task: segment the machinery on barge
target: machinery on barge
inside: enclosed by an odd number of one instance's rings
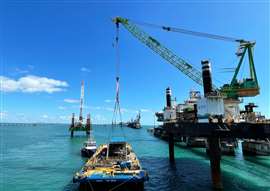
[[[98,148],[94,155],[89,159],[80,172],[76,173],[72,181],[80,183],[81,187],[87,187],[84,189],[91,187],[95,190],[108,190],[112,189],[123,190],[143,190],[145,181],[148,180],[148,175],[146,171],[142,169],[139,161],[130,144],[129,144],[121,137],[114,137],[108,144],[104,144],[98,147]]]
[[[140,191],[144,189],[144,182],[148,180],[148,176],[147,171],[143,170],[137,157],[130,144],[126,141],[125,136],[122,125],[122,117],[120,105],[120,87],[119,66],[118,31],[118,27],[116,31],[115,45],[117,58],[116,67],[116,92],[114,109],[111,128],[109,134],[109,140],[107,144],[100,145],[94,155],[89,159],[80,172],[76,173],[73,179],[73,183],[80,183],[80,188],[88,190],[99,190],[103,191],[112,190],[129,190]],[[121,128],[122,136],[116,135],[115,134],[114,128]],[[119,122],[117,121],[119,116]]]

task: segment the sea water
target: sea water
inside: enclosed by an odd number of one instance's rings
[[[84,132],[75,132],[75,136],[72,139],[68,130],[68,125],[59,124],[15,125],[10,125],[0,124],[0,191],[78,191],[78,185],[72,183],[72,178],[75,173],[80,170],[86,161],[86,159],[80,156],[80,149],[83,143],[87,139]],[[175,153],[176,159],[174,165],[170,164],[168,158],[168,146],[166,142],[154,137],[146,129],[151,127],[144,126],[140,129],[133,129],[126,127],[122,127],[127,140],[132,146],[143,167],[148,170],[150,179],[145,184],[145,191],[172,191],[176,190],[183,191],[189,190],[196,191],[200,190],[205,191],[212,190],[209,161],[204,149],[198,148],[187,148],[182,145],[175,146]],[[236,156],[223,156],[221,165],[224,190],[233,191],[265,191],[270,190],[270,157],[266,156],[248,157],[243,157],[241,149],[237,149]],[[109,141],[108,135],[111,129],[111,125],[93,125],[93,133],[98,145]],[[113,131],[122,131],[117,128]]]

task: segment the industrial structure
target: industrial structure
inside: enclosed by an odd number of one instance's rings
[[[70,134],[71,132],[71,137],[75,136],[74,135],[74,131],[85,131],[86,133],[86,135],[88,135],[90,134],[91,126],[91,121],[90,114],[87,115],[86,123],[84,125],[83,122],[83,116],[84,98],[84,81],[82,81],[81,86],[80,106],[80,110],[79,119],[76,123],[75,118],[75,113],[72,114],[71,124],[69,128]]]
[[[176,113],[171,108],[170,89],[167,89],[167,108],[163,115],[164,121],[164,129],[168,135],[169,149],[169,157],[171,162],[174,162],[174,145],[175,137],[204,137],[207,139],[210,163],[213,187],[216,189],[222,189],[222,185],[220,163],[221,157],[220,138],[249,138],[265,140],[270,137],[270,123],[264,122],[259,123],[249,122],[241,122],[240,116],[239,97],[252,97],[258,95],[260,91],[254,64],[253,55],[253,50],[255,43],[250,41],[217,35],[164,26],[155,25],[143,22],[136,23],[124,18],[117,17],[113,19],[118,30],[120,23],[135,37],[141,42],[178,69],[188,77],[198,84],[204,87],[204,96],[197,100],[193,110],[191,120],[176,120]],[[232,79],[230,83],[224,85],[218,89],[212,82],[211,65],[208,60],[201,61],[202,67],[202,72],[197,70],[191,65],[164,46],[157,40],[140,29],[136,24],[158,28],[166,31],[179,32],[185,34],[219,40],[229,41],[239,43],[239,47],[236,55],[240,58]],[[238,74],[246,54],[248,56],[250,76],[245,79],[237,79]]]
[[[140,121],[141,117],[140,111],[139,111],[135,119],[134,120],[132,119],[126,123],[127,127],[133,128],[136,129],[140,129],[141,127]]]

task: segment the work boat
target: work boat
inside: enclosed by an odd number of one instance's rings
[[[138,115],[137,115],[135,120],[130,120],[132,121],[127,122],[127,126],[135,129],[140,129],[141,127],[140,121],[141,115],[140,117],[140,113],[139,111]]]
[[[100,190],[104,191],[109,190],[134,190],[138,191],[144,189],[144,182],[148,180],[148,176],[147,171],[143,170],[137,157],[132,149],[131,145],[126,142],[122,137],[116,137],[111,139],[111,140],[108,144],[104,144],[98,147],[98,148],[94,155],[89,159],[80,172],[77,172],[73,178],[74,183],[79,182],[81,189],[90,190]]]
[[[92,136],[90,136],[88,140],[84,142],[84,144],[82,148],[81,149],[81,155],[84,157],[90,157],[95,153],[97,149],[96,142]]]

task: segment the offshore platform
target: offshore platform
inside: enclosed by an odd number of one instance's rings
[[[83,120],[83,114],[84,96],[84,81],[82,81],[81,86],[80,106],[80,108],[79,120],[75,122],[75,113],[72,113],[72,115],[71,124],[69,128],[71,138],[72,137],[74,136],[74,131],[85,131],[86,133],[86,135],[90,135],[91,125],[91,123],[90,114],[87,115],[86,123],[84,125]]]

